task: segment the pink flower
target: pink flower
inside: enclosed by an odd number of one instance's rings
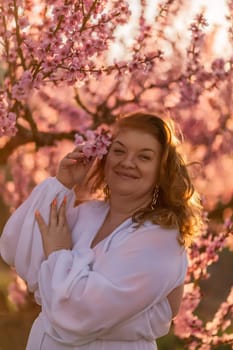
[[[21,28],[24,28],[30,25],[30,24],[27,17],[23,17],[19,18],[19,24]]]
[[[5,93],[2,91],[0,91],[0,137],[5,136],[10,136],[10,137],[15,135],[17,130],[16,129],[16,114],[12,112],[9,112],[10,107],[8,102],[6,93]]]
[[[202,90],[200,85],[198,84],[190,83],[190,82],[186,80],[182,80],[180,84],[180,104],[185,107],[188,107],[194,104],[198,103]]]
[[[221,79],[225,78],[225,77],[227,73],[225,69],[225,63],[227,63],[223,60],[225,59],[220,58],[215,60],[212,63],[211,67],[213,71],[213,73],[218,77],[216,78]]]
[[[26,303],[27,291],[27,287],[25,283],[19,276],[14,273],[14,278],[12,282],[10,284],[8,288],[8,297],[11,302],[17,307],[19,307],[25,304]]]
[[[21,77],[17,82],[12,88],[12,97],[16,99],[17,100],[23,100],[27,99],[30,93],[33,86],[33,79],[32,74],[30,71],[26,70],[27,71],[24,71]]]
[[[77,134],[75,134],[75,143],[76,145],[80,145],[84,143],[84,139],[81,135]]]
[[[78,134],[75,134],[75,145],[77,146],[81,146],[81,148],[84,154],[88,160],[91,158],[97,158],[102,159],[105,154],[107,154],[109,147],[111,144],[111,136],[110,136],[108,131],[101,129],[99,130],[93,131],[89,130],[84,134],[82,136]]]

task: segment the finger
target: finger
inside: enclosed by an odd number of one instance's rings
[[[85,155],[83,153],[79,152],[77,154],[77,152],[75,153],[69,153],[66,157],[62,159],[61,164],[62,167],[66,167],[76,165],[80,162],[83,162],[84,158],[85,160]]]
[[[38,210],[36,210],[35,215],[35,217],[39,227],[39,229],[42,235],[43,236],[47,234],[47,230],[48,228],[43,218]]]
[[[57,224],[57,200],[58,199],[54,198],[51,204],[50,209],[49,226],[56,226]]]
[[[85,157],[85,156],[82,150],[75,150],[75,151],[68,153],[65,158],[68,159],[75,159],[77,160],[81,158]]]
[[[65,195],[64,198],[60,206],[58,213],[58,224],[59,226],[63,226],[66,222],[66,205],[67,199]]]
[[[63,168],[65,168],[79,164],[77,163],[79,162],[75,159],[64,158],[61,162],[60,166]]]
[[[85,144],[85,142],[83,142],[83,143],[78,145],[74,148],[72,152],[76,152],[79,151],[77,152],[81,151],[82,152],[83,147]]]

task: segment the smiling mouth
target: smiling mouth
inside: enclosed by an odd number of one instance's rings
[[[132,175],[125,173],[117,171],[114,172],[119,176],[123,178],[130,179],[138,179],[138,177],[134,175]]]

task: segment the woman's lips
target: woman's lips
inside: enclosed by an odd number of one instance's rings
[[[127,179],[138,179],[138,177],[134,175],[126,173],[119,171],[115,171],[116,174],[121,177]]]

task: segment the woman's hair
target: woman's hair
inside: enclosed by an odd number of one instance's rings
[[[162,146],[162,152],[159,179],[159,192],[157,201],[154,210],[149,206],[145,208],[141,209],[134,213],[133,217],[134,221],[141,225],[147,220],[164,227],[171,228],[178,227],[180,232],[179,242],[186,246],[190,244],[195,234],[201,230],[202,223],[202,208],[199,197],[192,183],[185,163],[182,157],[177,150],[177,140],[172,130],[167,123],[160,118],[152,114],[139,112],[128,115],[117,120],[113,133],[113,138],[123,129],[131,129],[145,132],[155,137]],[[97,162],[86,183],[90,186],[92,192],[96,192],[104,188],[104,169],[106,156]]]

